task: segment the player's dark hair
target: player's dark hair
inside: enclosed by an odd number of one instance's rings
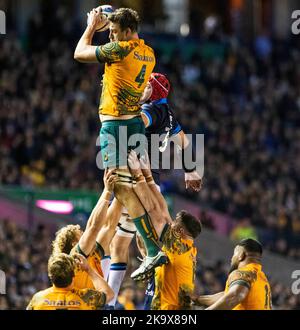
[[[135,10],[128,8],[119,8],[109,15],[109,19],[112,23],[116,23],[120,25],[121,30],[124,31],[128,28],[130,28],[132,32],[137,32],[139,27],[140,19],[138,14]]]
[[[49,259],[48,266],[48,274],[51,281],[56,287],[61,288],[65,288],[71,285],[73,278],[75,275],[75,263],[74,258],[69,255],[63,253],[59,253],[54,255]]]
[[[179,218],[181,222],[181,223],[192,237],[195,239],[200,234],[202,230],[202,226],[201,221],[186,211],[182,210],[177,214],[176,218]]]
[[[237,244],[238,246],[242,246],[246,251],[247,252],[252,253],[256,253],[260,255],[262,255],[263,251],[262,244],[257,241],[253,239],[249,238],[250,239],[244,239]]]

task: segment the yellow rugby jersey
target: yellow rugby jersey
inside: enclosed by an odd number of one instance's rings
[[[84,289],[88,288],[91,289],[95,289],[92,281],[90,277],[87,272],[81,270],[80,266],[76,264],[74,281],[73,283],[75,288]],[[103,277],[103,274],[101,266],[101,258],[103,257],[97,246],[96,246],[94,250],[87,258],[88,263],[90,267],[96,271],[97,273]],[[79,253],[83,255],[83,254],[78,245],[78,243],[72,250],[70,254]]]
[[[139,102],[151,74],[155,66],[156,61],[153,49],[147,46],[142,39],[128,41],[112,42],[96,48],[96,54],[98,61],[105,64],[105,71],[103,77],[103,81],[102,92],[99,109],[99,113],[103,115],[117,116],[126,115],[138,115],[141,109]]]
[[[234,271],[229,276],[226,285],[225,292],[227,292],[231,286],[235,283],[239,284],[244,285],[249,288],[249,294],[242,303],[236,306],[233,310],[272,310],[271,294],[271,290],[270,285],[266,276],[262,270],[262,266],[259,264],[251,263],[246,266]]]
[[[155,291],[152,303],[151,308],[155,310],[173,310],[188,309],[190,306],[189,299],[185,299],[194,291],[194,287],[196,264],[196,260],[197,250],[194,245],[192,240],[180,238],[174,230],[170,226],[164,237],[163,246],[163,250],[167,255],[169,259],[169,263],[160,267],[155,269]]]
[[[105,293],[89,289],[83,289],[81,290],[76,288],[72,289],[58,288],[53,286],[43,291],[41,291],[35,294],[26,309],[29,310],[96,310],[103,309],[106,302],[106,297]]]

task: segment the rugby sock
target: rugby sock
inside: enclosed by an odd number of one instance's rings
[[[163,229],[159,239],[161,243],[162,242],[163,244],[165,237],[165,236],[167,232],[170,227],[170,225],[168,224],[166,224]]]
[[[111,264],[110,269],[108,283],[114,292],[114,298],[107,304],[110,306],[115,306],[118,297],[119,291],[125,275],[127,267],[127,263],[113,263],[115,264]]]
[[[101,266],[103,273],[104,279],[107,281],[110,269],[111,259],[111,257],[109,256],[104,256],[101,260]]]
[[[134,219],[133,220],[133,221],[139,233],[143,239],[145,246],[147,250],[147,255],[151,257],[153,257],[157,255],[160,250],[158,243],[158,236],[152,224],[152,223],[147,214],[146,214],[138,218]]]

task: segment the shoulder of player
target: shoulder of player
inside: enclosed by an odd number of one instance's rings
[[[240,284],[248,287],[249,288],[251,287],[252,283],[256,281],[257,277],[257,273],[253,270],[248,270],[248,268],[243,268],[234,271],[229,275],[228,280],[229,287],[233,285],[234,284]]]
[[[32,302],[38,301],[38,300],[42,299],[49,294],[52,294],[53,292],[53,287],[50,287],[46,289],[38,292],[34,294],[34,296],[32,298]]]
[[[128,55],[136,46],[136,45],[127,41],[117,41],[115,42],[110,42],[100,46],[99,45],[97,49],[99,49],[101,53],[102,52],[110,54],[119,54],[119,55],[124,57]]]
[[[144,46],[147,50],[148,51],[154,54],[155,54],[154,50],[152,50],[154,49],[149,46],[145,44]]]
[[[151,111],[155,110],[155,108],[152,103],[146,103],[141,106],[141,111]]]
[[[74,288],[73,290],[72,288],[72,293],[75,294],[80,297],[80,299],[84,301],[84,303],[85,303],[90,306],[94,306],[96,309],[100,309],[101,308],[105,305],[106,301],[106,293],[91,289],[80,289]]]

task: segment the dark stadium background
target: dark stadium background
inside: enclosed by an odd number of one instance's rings
[[[173,214],[180,208],[186,208],[201,218],[206,230],[198,242],[197,288],[199,293],[214,293],[223,290],[232,250],[232,243],[244,237],[256,237],[262,242],[266,251],[266,272],[272,283],[273,305],[275,309],[300,309],[300,297],[291,292],[293,270],[299,269],[300,253],[300,49],[300,35],[291,34],[292,12],[300,7],[299,1],[265,0],[159,0],[145,1],[102,1],[117,7],[128,6],[139,11],[142,21],[141,35],[155,50],[158,64],[155,71],[166,73],[172,83],[171,103],[186,133],[205,134],[205,165],[204,188],[196,195],[185,191],[183,173],[179,171],[165,171],[162,176],[162,189]],[[73,61],[73,52],[86,24],[86,11],[98,5],[98,1],[71,1],[0,0],[0,9],[6,13],[6,35],[0,35],[0,268],[5,272],[7,281],[6,294],[0,296],[0,309],[24,309],[33,294],[49,285],[47,274],[47,261],[54,232],[66,223],[79,223],[83,226],[102,189],[102,173],[96,166],[95,158],[99,151],[96,142],[100,127],[97,111],[99,99],[102,67],[98,65],[82,65]],[[67,215],[50,213],[37,207],[37,200],[55,200],[70,201],[74,211]],[[123,294],[140,309],[145,289],[127,279],[124,283]],[[129,274],[137,265],[135,244],[132,244]],[[95,36],[94,44],[107,41],[107,33]]]

